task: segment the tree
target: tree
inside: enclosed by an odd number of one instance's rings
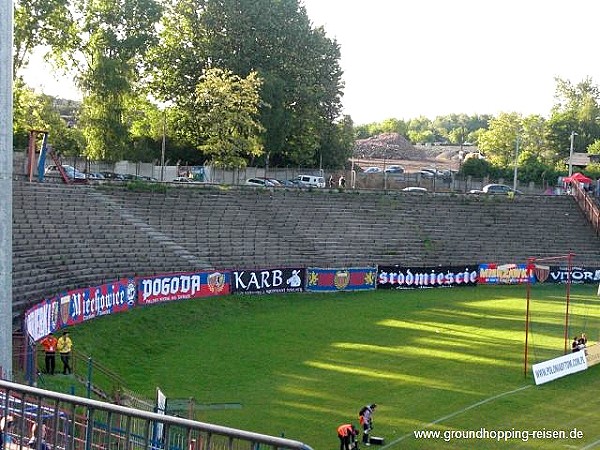
[[[433,143],[435,140],[435,134],[433,130],[433,126],[431,121],[423,116],[418,117],[420,118],[411,119],[408,124],[408,129],[407,136],[412,143]]]
[[[242,78],[229,71],[218,69],[209,69],[204,71],[194,93],[187,102],[179,107],[180,119],[183,124],[182,130],[186,135],[187,140],[197,142],[197,148],[210,157],[214,165],[230,168],[245,167],[247,159],[260,156],[263,150],[260,140],[262,125],[256,120],[260,98],[259,94],[261,82],[256,73],[250,73],[246,78]]]
[[[131,145],[128,126],[124,121],[126,104],[134,97],[138,95],[137,87],[145,68],[144,55],[156,40],[155,27],[161,13],[161,8],[155,0],[100,0],[93,2],[82,0],[75,0],[76,15],[82,18],[78,26],[79,41],[65,50],[71,61],[79,70],[78,83],[84,94],[83,110],[81,122],[87,141],[86,156],[97,159],[115,160],[125,157]],[[83,55],[83,60],[78,56]]]
[[[14,25],[13,78],[16,79],[19,71],[27,65],[29,55],[37,46],[48,46],[54,49],[55,56],[62,49],[69,46],[75,38],[76,33],[69,0],[16,0],[14,10]]]
[[[460,172],[463,176],[470,176],[481,179],[485,177],[494,175],[495,170],[491,163],[481,158],[473,157],[465,160],[465,162],[461,165]]]
[[[330,125],[329,133],[323,134],[323,138],[321,144],[323,150],[322,157],[322,165],[327,168],[334,169],[343,169],[349,159],[352,155],[355,140],[352,120],[350,116],[346,116],[338,123]]]
[[[13,87],[13,108],[14,112],[13,121],[13,144],[15,148],[27,149],[30,130],[38,130],[49,131],[49,142],[55,151],[64,155],[79,155],[84,145],[84,140],[80,130],[69,125],[61,116],[55,106],[56,99],[50,96],[37,94],[18,79]]]
[[[577,137],[575,143],[576,149],[583,150],[600,137],[600,89],[593,82],[591,78],[587,78],[576,84],[560,78],[556,78],[555,102],[549,119],[550,133],[549,139],[558,159],[565,159],[569,157],[571,132],[577,132]]]
[[[517,163],[519,180],[526,182],[538,182],[547,181],[554,182],[556,159],[549,140],[549,127],[547,122],[543,117],[536,115],[523,117],[516,113],[503,113],[491,120],[489,129],[481,134],[479,141],[479,148],[484,153],[487,160],[499,171],[498,175],[507,176]]]
[[[517,138],[520,134],[521,128],[521,116],[517,113],[502,113],[498,116],[490,121],[489,129],[480,135],[479,142],[479,148],[489,162],[498,167],[508,167],[514,163]]]
[[[330,142],[328,135],[340,115],[342,88],[339,45],[327,38],[323,29],[313,29],[304,8],[299,5],[298,0],[257,0],[252,2],[237,0],[191,2],[185,0],[170,5],[164,21],[160,48],[153,52],[153,62],[157,66],[151,83],[160,99],[172,98],[181,108],[191,86],[196,86],[203,69],[216,68],[227,70],[243,78],[256,71],[262,81],[260,112],[260,121],[264,128],[264,164],[268,156],[271,165],[302,164],[315,164],[326,149],[320,148],[321,144]]]
[[[596,154],[594,155],[600,154],[600,139],[593,142],[593,143],[589,145],[587,149],[587,153],[592,154]]]

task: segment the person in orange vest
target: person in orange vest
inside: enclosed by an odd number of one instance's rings
[[[55,371],[56,359],[57,340],[51,333],[49,335],[43,338],[40,343],[44,349],[45,353],[45,373],[47,374],[54,375]]]
[[[341,424],[337,429],[337,434],[340,441],[340,450],[351,450],[353,449],[358,450],[357,436],[359,432],[355,426],[351,424]]]

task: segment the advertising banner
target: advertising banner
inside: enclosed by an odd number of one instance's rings
[[[538,385],[587,369],[587,362],[585,352],[581,351],[571,353],[540,363],[532,365],[532,369],[536,385]]]
[[[245,294],[267,294],[282,293],[301,292],[304,290],[305,276],[305,269],[301,268],[280,268],[274,269],[232,271],[231,280],[231,292]]]
[[[569,278],[569,272],[568,267],[562,266],[550,266],[534,263],[532,270],[535,276],[535,281],[542,283],[566,283]],[[571,282],[574,284],[591,284],[600,283],[600,268],[593,268],[577,266],[571,267]]]
[[[528,282],[528,275],[527,264],[504,264],[500,265],[492,263],[487,264],[480,264],[479,269],[478,284],[522,284]]]
[[[371,290],[375,289],[376,283],[377,269],[374,267],[366,267],[364,268],[331,268],[327,269],[319,268],[307,268],[306,291],[322,292],[345,291]]]
[[[596,344],[588,346],[585,349],[586,358],[588,366],[589,367],[597,364],[600,363],[600,344],[596,342]]]
[[[144,305],[197,298],[210,296],[225,295],[230,293],[230,272],[223,272],[213,271],[211,272],[203,272],[172,274],[166,274],[154,276],[136,278],[137,286],[137,305]]]
[[[377,288],[390,289],[406,289],[429,288],[451,287],[458,286],[477,286],[478,274],[477,266],[472,268],[467,266],[411,267],[389,266],[379,266],[377,281]]]
[[[99,316],[117,313],[129,309],[135,305],[135,283],[133,279],[124,278],[113,282],[89,288],[72,290],[45,300],[31,308],[25,313],[25,322],[28,333],[32,339],[37,340],[64,327],[75,325]]]

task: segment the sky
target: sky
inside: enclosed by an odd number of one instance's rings
[[[329,38],[336,40],[341,49],[341,67],[344,73],[343,113],[350,115],[356,125],[382,121],[391,118],[406,120],[423,116],[430,119],[447,114],[498,114],[502,112],[517,112],[524,115],[537,114],[547,117],[555,100],[556,76],[576,84],[589,76],[596,84],[600,83],[599,32],[600,0],[301,0],[314,27],[323,26]],[[35,61],[24,76],[29,85],[50,95],[60,95],[66,98],[79,98],[76,90],[68,80],[50,75],[51,69],[42,67]]]

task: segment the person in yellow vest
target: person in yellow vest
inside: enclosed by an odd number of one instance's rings
[[[70,365],[70,360],[72,349],[73,344],[68,332],[69,331],[64,331],[62,335],[57,342],[57,348],[60,354],[61,360],[63,364],[63,374],[68,374],[72,373],[72,369]]]

